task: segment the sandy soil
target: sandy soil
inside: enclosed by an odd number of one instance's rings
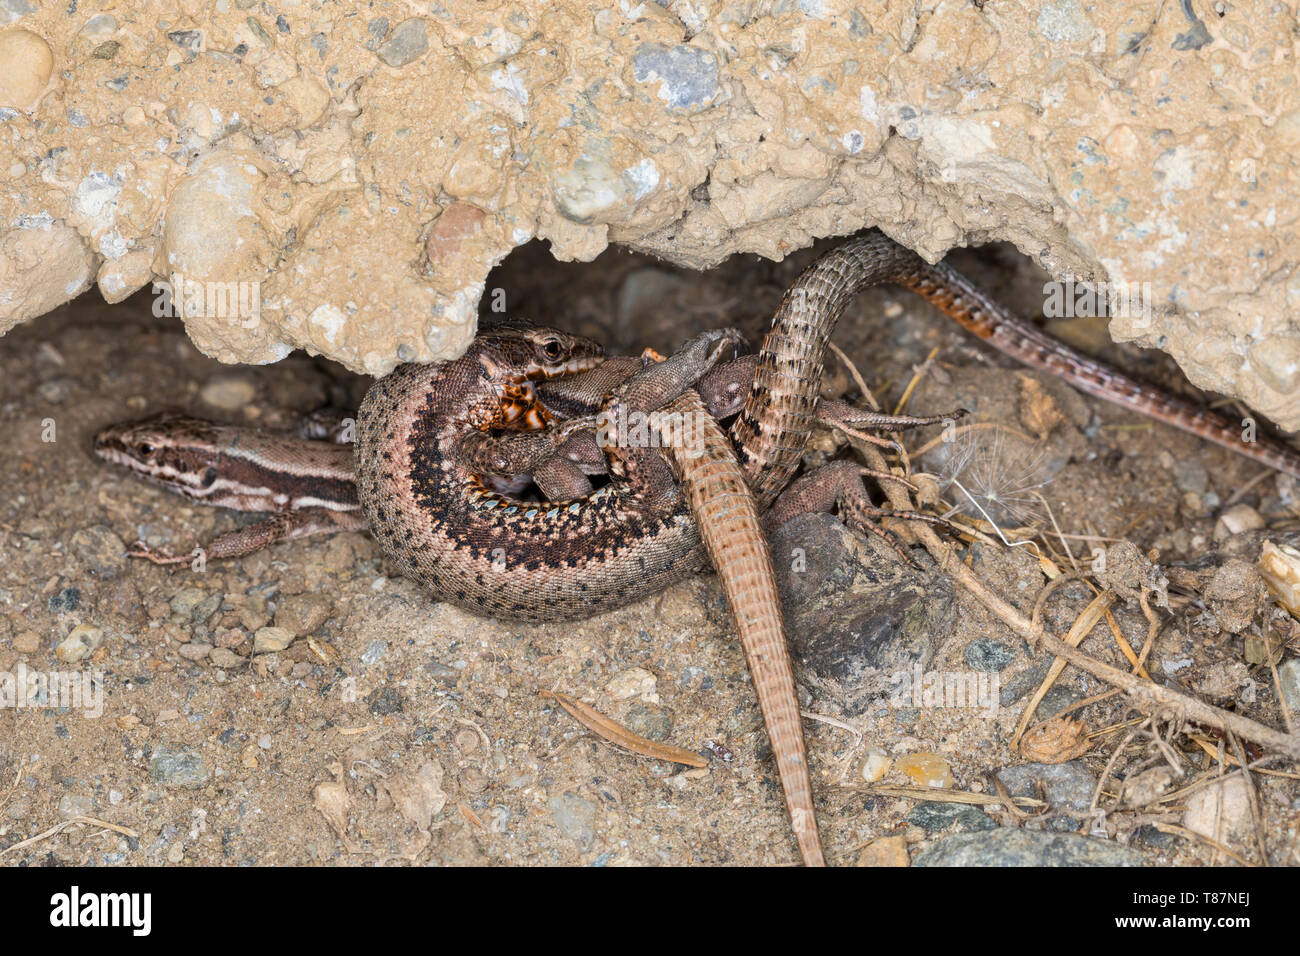
[[[88,296],[0,339],[0,419],[8,442],[0,471],[0,669],[102,675],[102,714],[35,706],[0,710],[0,864],[267,864],[416,862],[422,864],[790,864],[797,858],[752,691],[716,580],[704,575],[626,610],[569,625],[525,626],[480,620],[430,600],[411,583],[388,575],[378,549],[361,533],[293,542],[195,574],[124,559],[122,549],[138,538],[180,551],[246,519],[186,502],[97,462],[88,450],[97,427],[167,407],[275,428],[340,395],[359,397],[365,381],[299,355],[269,368],[222,367],[194,350],[174,320],[153,318],[147,296],[111,308]],[[964,406],[980,421],[1051,429],[1029,452],[971,437],[966,457],[986,460],[1011,507],[998,521],[1047,528],[1059,563],[1127,537],[1162,564],[1190,566],[1147,665],[1154,676],[1278,727],[1282,720],[1268,670],[1246,664],[1244,644],[1267,604],[1257,593],[1235,633],[1206,617],[1204,569],[1258,545],[1258,538],[1215,540],[1216,517],[1235,492],[1285,538],[1297,525],[1292,485],[1250,464],[1172,430],[1140,421],[997,357],[901,290],[864,294],[835,337],[889,407],[933,352],[907,407],[919,413]],[[899,787],[925,779],[971,793],[992,793],[991,773],[1029,762],[1008,744],[1044,664],[968,596],[937,590],[935,599],[956,604],[927,656],[929,669],[967,671],[980,655],[1001,657],[1000,687],[1024,686],[991,717],[952,707],[890,707],[876,681],[857,688],[806,680],[807,730],[821,825],[832,863],[901,861],[956,830],[1020,823],[1004,810],[975,809],[944,828],[917,815],[919,799],[869,787],[873,752],[894,762],[881,783]],[[589,264],[553,264],[543,248],[526,247],[492,275],[514,313],[597,336],[613,351],[669,350],[693,332],[732,323],[758,338],[780,295],[811,253],[777,264],[743,256],[701,276],[614,251]],[[625,754],[586,731],[538,691],[573,693],[639,733],[708,754],[709,768],[697,771]],[[1156,796],[1105,818],[1108,835],[1157,865],[1222,861],[1203,841],[1134,835],[1157,809],[1177,824],[1186,802]],[[1261,837],[1274,863],[1299,864],[1300,789],[1294,776],[1258,776]],[[1028,613],[1046,580],[1030,549],[976,545],[964,552],[993,588]],[[960,265],[1002,299],[1029,313],[1041,303],[1042,274],[1003,249],[961,255]],[[1124,703],[1114,698],[1078,710],[1096,744],[1077,764],[1094,781],[1129,728]],[[1107,345],[1101,321],[1057,329],[1152,379],[1176,383],[1169,360]],[[1057,590],[1044,619],[1063,634],[1092,595],[1078,582]],[[1038,714],[1108,689],[1068,669]],[[1184,734],[1176,738],[1185,777],[1159,792],[1170,792],[1212,769],[1215,762]],[[1148,624],[1136,606],[1115,604],[1114,624],[1140,649]],[[1124,663],[1105,624],[1083,646],[1099,658]],[[255,634],[273,625],[296,637],[285,649],[255,652]],[[1138,740],[1115,765],[1120,774],[1153,766]],[[949,451],[940,446],[917,463],[942,473]],[[842,368],[828,375],[830,389],[856,395]],[[1254,859],[1255,835],[1226,843]],[[938,434],[932,429],[907,439],[916,450]],[[1058,812],[1049,827],[1086,814]],[[1100,805],[1116,803],[1113,780]],[[61,831],[17,847],[63,822]]]

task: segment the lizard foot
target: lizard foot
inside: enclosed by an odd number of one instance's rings
[[[136,541],[131,550],[127,551],[127,556],[147,560],[157,565],[170,565],[190,562],[191,555],[175,556],[166,551],[153,549],[142,541]]]

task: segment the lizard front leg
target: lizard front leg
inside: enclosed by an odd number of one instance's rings
[[[304,509],[299,511],[276,513],[262,521],[220,535],[204,546],[198,546],[205,560],[218,560],[242,557],[256,552],[277,542],[321,534],[331,534],[347,530],[365,531],[367,526],[364,516],[358,511],[341,512],[324,509]],[[195,553],[176,555],[152,548],[142,542],[137,542],[133,549],[127,552],[128,556],[145,559],[159,565],[172,565],[189,563],[195,559]]]

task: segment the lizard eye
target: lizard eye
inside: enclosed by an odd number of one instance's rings
[[[138,447],[139,454],[143,457],[151,457],[155,451],[155,446],[147,442],[143,442]]]
[[[541,343],[540,348],[543,355],[549,360],[554,361],[559,359],[562,354],[562,346],[560,340],[556,338],[548,338]]]

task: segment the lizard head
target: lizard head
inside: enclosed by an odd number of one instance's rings
[[[96,456],[111,463],[125,467],[140,477],[195,497],[200,497],[205,484],[211,485],[206,458],[207,452],[217,441],[212,423],[172,413],[164,413],[144,419],[111,425],[97,433],[92,447]]]
[[[500,405],[500,414],[482,427],[501,427],[521,429],[544,428],[550,418],[534,392],[533,382],[588,370],[601,363],[603,352],[599,344],[590,339],[548,328],[503,328],[482,332],[475,343],[482,383],[494,394]]]

